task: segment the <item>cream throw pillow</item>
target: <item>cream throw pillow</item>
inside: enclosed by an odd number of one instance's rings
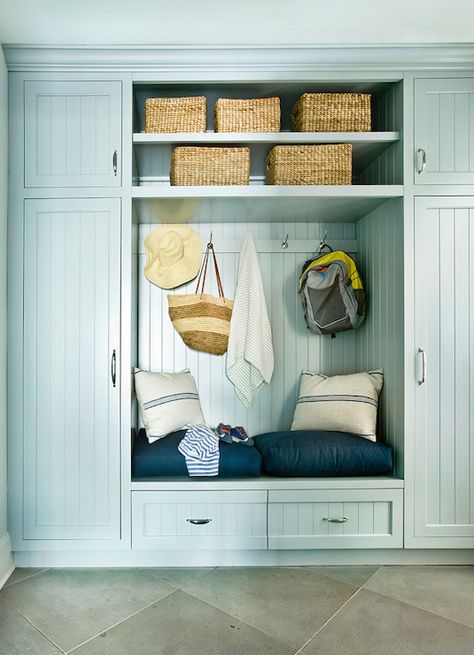
[[[156,441],[175,431],[188,427],[205,423],[194,378],[188,369],[178,373],[169,373],[149,372],[135,369],[135,388],[141,416],[149,443]]]
[[[346,432],[358,435],[372,441],[376,441],[376,426],[378,402],[378,398],[383,385],[383,369],[374,371],[330,377],[306,371],[302,373],[299,396],[291,428],[293,430],[318,430]]]

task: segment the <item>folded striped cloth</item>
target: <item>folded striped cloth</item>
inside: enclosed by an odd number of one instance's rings
[[[217,476],[219,473],[219,461],[220,457],[219,448],[219,438],[212,429],[205,425],[196,425],[187,430],[178,447],[179,452],[184,455],[188,472],[190,476]]]

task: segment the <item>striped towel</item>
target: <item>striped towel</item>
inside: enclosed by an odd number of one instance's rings
[[[178,446],[179,452],[184,455],[188,472],[190,476],[217,476],[219,473],[219,437],[207,425],[196,425],[186,431],[185,435]]]
[[[246,408],[250,408],[254,400],[264,383],[269,383],[273,374],[274,360],[271,329],[266,304],[261,274],[254,241],[251,233],[247,233],[241,247],[236,290],[230,328],[226,367],[227,376],[234,385],[237,396]]]

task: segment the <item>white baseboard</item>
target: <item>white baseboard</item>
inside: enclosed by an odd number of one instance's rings
[[[14,570],[15,568],[13,557],[11,550],[11,545],[9,533],[5,533],[0,539],[0,589],[2,588]]]
[[[319,565],[433,565],[474,564],[474,550],[435,550],[369,549],[363,550],[257,551],[165,551],[151,550],[87,552],[43,551],[23,551],[14,553],[15,563],[17,567],[161,567],[224,566],[286,566]]]

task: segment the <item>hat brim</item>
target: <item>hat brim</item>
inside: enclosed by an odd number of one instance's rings
[[[144,271],[144,275],[150,282],[163,289],[172,289],[180,286],[190,281],[196,277],[200,268],[202,252],[202,241],[200,236],[192,227],[180,225],[164,225],[149,234],[144,243],[147,260]],[[175,263],[165,267],[160,263],[158,255],[160,241],[171,231],[176,232],[182,240],[183,250],[182,257]]]

